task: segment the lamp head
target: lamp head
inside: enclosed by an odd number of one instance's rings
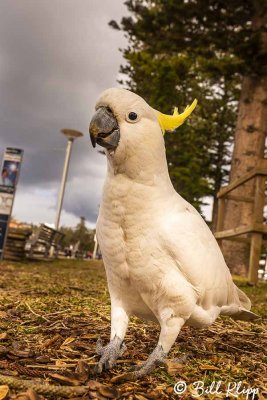
[[[83,135],[84,134],[76,130],[68,129],[62,129],[61,132],[62,133],[69,139],[73,139],[73,140],[79,137],[82,137]]]

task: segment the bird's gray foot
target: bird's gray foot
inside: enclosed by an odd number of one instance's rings
[[[97,354],[101,356],[101,357],[98,363],[95,368],[95,372],[99,374],[105,369],[107,370],[112,368],[116,363],[116,360],[123,354],[126,349],[126,345],[124,343],[122,339],[121,339],[117,336],[115,336],[110,342],[107,346],[102,346],[102,342],[101,339],[98,339],[96,347]]]
[[[157,345],[157,346],[149,356],[146,362],[136,367],[134,372],[133,373],[135,377],[136,378],[140,378],[147,374],[151,373],[155,368],[163,363],[167,356],[166,352],[165,354],[161,345]]]

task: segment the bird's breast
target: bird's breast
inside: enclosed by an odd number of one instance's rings
[[[97,235],[106,268],[113,270],[115,275],[116,274],[124,279],[131,279],[137,281],[151,262],[151,258],[155,258],[155,252],[159,251],[157,242],[155,238],[162,217],[162,213],[167,202],[163,197],[162,191],[157,188],[138,184],[122,176],[117,176],[111,179],[107,179],[105,183],[97,226]]]

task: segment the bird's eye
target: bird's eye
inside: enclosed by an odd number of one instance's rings
[[[128,122],[136,122],[138,118],[138,117],[137,113],[136,113],[132,111],[130,113],[129,111],[126,115],[126,118]]]
[[[131,112],[128,114],[128,118],[133,121],[137,119],[137,114],[135,112]]]

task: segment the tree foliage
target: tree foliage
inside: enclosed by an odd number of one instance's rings
[[[261,13],[267,2],[251,0],[233,0],[229,2],[221,0],[129,0],[125,2],[130,15],[122,18],[121,22],[111,21],[110,26],[126,33],[129,45],[123,52],[126,63],[120,67],[125,78],[120,82],[142,96],[155,108],[166,113],[171,113],[174,106],[185,106],[197,97],[199,105],[190,119],[190,123],[182,125],[176,132],[166,134],[166,150],[171,179],[177,191],[189,201],[199,208],[205,196],[215,196],[222,183],[227,181],[239,96],[242,78],[245,74],[262,73],[262,66],[266,56],[260,52],[260,33],[254,18]]]
[[[87,229],[86,225],[85,224],[85,218],[81,216],[80,221],[74,229],[69,227],[61,227],[60,231],[64,233],[65,237],[64,236],[62,247],[69,247],[70,245],[74,246],[78,243],[79,250],[82,251],[93,251],[94,245],[94,238],[95,232],[96,231]]]

